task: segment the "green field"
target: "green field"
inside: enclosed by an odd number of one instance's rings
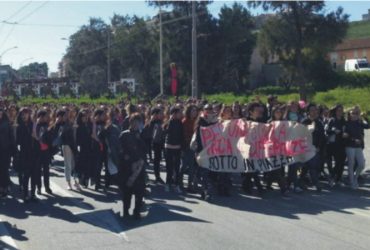
[[[355,21],[357,22],[353,22],[349,23],[349,27],[347,32],[346,39],[354,39],[361,38],[370,37],[370,21]]]
[[[363,111],[365,111],[370,114],[370,87],[355,88],[343,87],[339,87],[325,92],[318,92],[311,97],[309,101],[319,104],[324,104],[329,107],[331,107],[338,103],[342,104],[347,108],[353,107],[355,105],[359,105]],[[46,103],[61,104],[75,103],[76,104],[86,103],[97,104],[116,104],[121,100],[120,98],[110,99],[104,97],[97,99],[91,99],[87,97],[83,97],[78,99],[74,98],[64,97],[59,99],[49,98],[32,98],[28,97],[19,101],[19,105],[40,104]],[[210,101],[215,101],[227,104],[231,104],[236,101],[242,104],[250,102],[256,97],[256,93],[248,95],[235,95],[231,93],[224,93],[222,94],[206,95],[202,97]],[[286,102],[290,100],[299,100],[299,96],[297,93],[283,94],[278,93],[278,99],[283,102]],[[267,98],[267,94],[275,94],[272,92],[263,94],[257,93],[264,102]],[[188,97],[182,97],[182,99],[186,99]]]
[[[325,92],[318,92],[311,97],[309,101],[313,102],[317,104],[323,104],[329,107],[329,108],[337,104],[341,104],[345,106],[345,108],[350,108],[358,104],[364,112],[370,113],[370,87],[356,88],[343,87],[339,87]],[[229,93],[225,94],[213,95],[206,96],[208,100],[212,100],[221,101],[225,103],[231,103],[236,100],[242,103],[248,102],[254,98],[254,96],[235,96]],[[286,102],[290,100],[299,100],[299,96],[296,92],[291,94],[286,94],[278,95],[278,99],[283,102]],[[260,95],[262,100],[266,101],[267,97],[266,95]]]

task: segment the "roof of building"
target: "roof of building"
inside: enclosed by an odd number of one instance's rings
[[[74,80],[67,77],[62,77],[64,78],[52,78],[34,79],[26,79],[13,81],[10,83],[17,84],[31,84],[48,83],[62,83],[69,82],[73,83],[74,82],[78,82],[78,80]]]
[[[368,38],[355,39],[345,40],[335,48],[335,51],[343,50],[362,49],[370,48],[370,37]]]

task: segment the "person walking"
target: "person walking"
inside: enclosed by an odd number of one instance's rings
[[[170,118],[168,122],[165,126],[165,148],[166,170],[167,174],[166,179],[166,185],[165,189],[168,193],[174,184],[176,192],[181,193],[180,184],[180,174],[179,176],[180,165],[181,151],[184,144],[183,127],[181,120],[182,116],[181,111],[178,107],[172,107],[170,111]]]
[[[143,125],[142,116],[138,113],[132,113],[129,119],[129,129],[122,132],[119,138],[121,149],[119,153],[119,168],[118,177],[120,190],[121,190],[123,206],[123,217],[126,218],[130,216],[129,212],[131,205],[131,201],[132,195],[135,195],[134,219],[140,219],[141,217],[140,212],[142,207],[143,199],[145,192],[145,185],[146,147],[144,142],[140,136],[140,129]]]
[[[358,189],[359,185],[358,183],[358,179],[365,166],[365,160],[363,152],[364,144],[364,129],[369,129],[369,124],[367,119],[364,115],[360,116],[360,111],[352,108],[349,112],[349,116],[348,121],[345,127],[343,136],[346,140],[346,153],[348,161],[348,172],[349,184],[352,189]],[[355,170],[355,162],[358,164]]]

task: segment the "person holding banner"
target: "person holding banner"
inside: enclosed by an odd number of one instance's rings
[[[307,117],[301,121],[303,125],[309,126],[309,130],[312,130],[312,143],[316,150],[316,155],[311,159],[305,163],[301,173],[300,179],[303,183],[308,171],[310,175],[311,183],[315,188],[318,193],[321,189],[318,178],[321,165],[321,150],[324,150],[325,143],[325,136],[324,127],[322,123],[319,119],[319,114],[317,106],[312,103],[307,106]]]
[[[184,132],[184,148],[182,160],[182,164],[180,172],[180,184],[183,189],[183,176],[186,172],[189,176],[188,180],[188,184],[187,191],[190,192],[195,192],[194,188],[195,158],[194,151],[190,147],[191,140],[194,133],[195,125],[196,120],[198,116],[198,108],[194,105],[187,105],[185,112],[185,118],[182,120]]]
[[[203,110],[197,120],[195,127],[195,137],[194,141],[192,148],[195,149],[196,155],[200,153],[203,149],[203,145],[201,137],[201,132],[200,134],[201,127],[207,127],[217,123],[217,116],[214,111],[211,105],[207,104],[203,108]],[[209,177],[210,172],[207,167],[205,169],[203,165],[198,168],[198,175],[200,179],[201,185],[201,192],[200,192],[202,199],[207,200],[211,198],[211,194],[212,186],[210,182]]]
[[[264,190],[261,183],[258,172],[254,172],[252,173],[244,173],[242,174],[243,178],[242,187],[245,192],[249,194],[253,193],[252,192],[253,187],[252,178],[254,181],[254,185],[256,186],[259,193],[262,194]],[[264,107],[262,107],[260,103],[256,102],[249,104],[248,111],[248,115],[247,119],[248,121],[261,122],[264,118]]]
[[[301,169],[303,163],[297,162],[293,163],[288,166],[288,170],[287,187],[289,188],[292,186],[293,191],[296,193],[300,193],[304,190],[300,187],[298,179],[297,174],[298,169]],[[303,115],[299,105],[296,101],[289,101],[287,107],[286,111],[284,115],[284,119],[288,121],[291,121],[300,123],[303,119]]]
[[[230,187],[231,185],[230,174],[226,173],[218,173],[217,176],[218,177],[217,180],[218,191],[219,195],[224,196],[230,196]],[[232,120],[233,116],[233,111],[231,106],[223,105],[223,106],[220,113],[219,122],[221,123],[228,120]]]
[[[270,190],[273,190],[272,185],[272,183],[276,181],[278,184],[282,195],[285,195],[287,190],[286,186],[285,177],[285,168],[284,166],[279,169],[273,170],[269,172],[266,172],[264,176],[266,181],[266,188]],[[275,105],[271,110],[271,118],[268,123],[270,123],[274,121],[282,121],[283,119],[283,108],[280,106]]]

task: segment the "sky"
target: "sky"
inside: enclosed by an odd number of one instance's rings
[[[16,46],[16,49],[12,49],[5,53],[1,58],[1,64],[9,64],[14,68],[18,69],[21,65],[26,65],[32,62],[47,62],[51,73],[58,71],[58,64],[65,52],[68,45],[68,40],[62,39],[68,37],[78,30],[80,26],[87,24],[89,17],[100,17],[108,23],[114,13],[122,15],[136,15],[144,17],[153,17],[159,10],[150,6],[144,1],[45,1],[0,1],[0,55],[5,51]],[[328,1],[326,4],[328,12],[336,9],[340,6],[344,7],[344,11],[350,15],[350,21],[356,21],[360,20],[370,7],[370,1]],[[218,16],[218,12],[223,5],[232,5],[234,1],[219,1],[215,0],[208,8],[214,16]],[[262,9],[251,9],[252,14],[254,15],[263,13]],[[14,25],[1,23],[4,21],[11,22],[17,22],[24,25]],[[242,2],[246,7],[246,0]]]

